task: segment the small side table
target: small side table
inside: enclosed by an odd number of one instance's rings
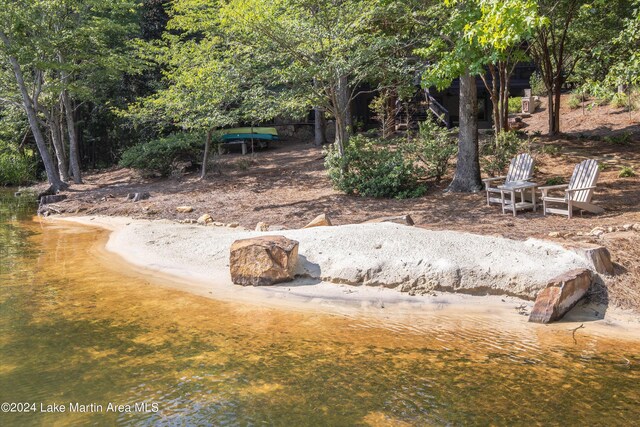
[[[501,193],[501,201],[503,214],[508,210],[513,211],[513,216],[517,216],[517,211],[532,208],[535,213],[536,209],[536,190],[537,184],[529,181],[518,181],[514,182],[510,182],[506,184],[497,186]],[[530,189],[531,195],[531,202],[525,200],[525,192]],[[516,193],[520,193],[520,202],[517,202],[516,197]],[[510,194],[510,200],[505,199],[505,194]]]

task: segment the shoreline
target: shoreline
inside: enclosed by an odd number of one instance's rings
[[[382,327],[399,323],[407,326],[416,318],[429,320],[450,319],[451,326],[458,327],[463,324],[473,325],[479,316],[498,327],[512,329],[550,329],[560,332],[584,323],[588,326],[588,333],[608,337],[614,335],[623,339],[640,340],[640,317],[632,311],[592,304],[580,304],[569,312],[562,321],[547,325],[530,324],[522,313],[531,309],[534,302],[510,296],[490,295],[480,296],[446,292],[430,292],[426,295],[413,295],[393,289],[361,285],[357,286],[325,282],[314,279],[297,279],[293,282],[267,287],[241,287],[218,277],[214,280],[201,273],[159,262],[149,262],[145,254],[118,240],[127,225],[136,222],[181,226],[169,221],[134,220],[126,217],[52,217],[41,220],[45,223],[63,223],[67,225],[96,228],[109,231],[105,238],[100,240],[93,252],[105,267],[143,277],[154,284],[225,302],[242,304],[282,310],[352,317],[365,317],[379,320]],[[223,232],[239,235],[239,230],[231,229]],[[219,270],[220,277],[228,277],[228,272]],[[593,315],[599,313],[606,313],[599,318]]]

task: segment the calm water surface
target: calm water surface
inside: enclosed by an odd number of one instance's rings
[[[502,329],[480,319],[456,328],[455,317],[428,323],[421,319],[390,325],[380,320],[283,311],[215,301],[162,287],[111,262],[99,249],[107,234],[87,227],[31,221],[35,206],[27,199],[14,198],[9,191],[0,193],[0,402],[29,402],[38,405],[35,413],[0,413],[0,426],[53,425],[428,425],[632,425],[640,420],[640,344],[581,334],[575,343],[569,331],[542,327]],[[107,404],[122,405],[149,404],[147,412],[110,412]],[[69,412],[69,404],[94,405],[94,413]],[[65,405],[66,413],[42,413],[41,405]]]

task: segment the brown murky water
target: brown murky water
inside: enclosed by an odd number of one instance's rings
[[[535,424],[580,425],[630,425],[640,419],[640,341],[627,342],[582,333],[575,342],[565,329],[537,327],[503,328],[487,319],[444,316],[436,320],[416,317],[390,323],[380,319],[293,312],[213,300],[177,291],[114,263],[98,249],[106,237],[105,231],[72,225],[32,222],[33,204],[0,193],[0,402],[29,403],[30,413],[0,412],[0,425],[82,425],[91,424],[158,425],[525,425]],[[62,407],[66,412],[43,412]]]

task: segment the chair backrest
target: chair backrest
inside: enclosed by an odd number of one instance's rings
[[[599,175],[598,162],[592,158],[581,162],[575,167],[569,183],[568,189],[583,188],[595,186]],[[593,193],[593,189],[571,192],[571,199],[575,201],[589,203],[591,200]]]
[[[505,181],[505,182],[524,181],[529,180],[533,175],[533,165],[534,163],[532,158],[529,154],[525,153],[521,153],[512,159],[509,168]]]

